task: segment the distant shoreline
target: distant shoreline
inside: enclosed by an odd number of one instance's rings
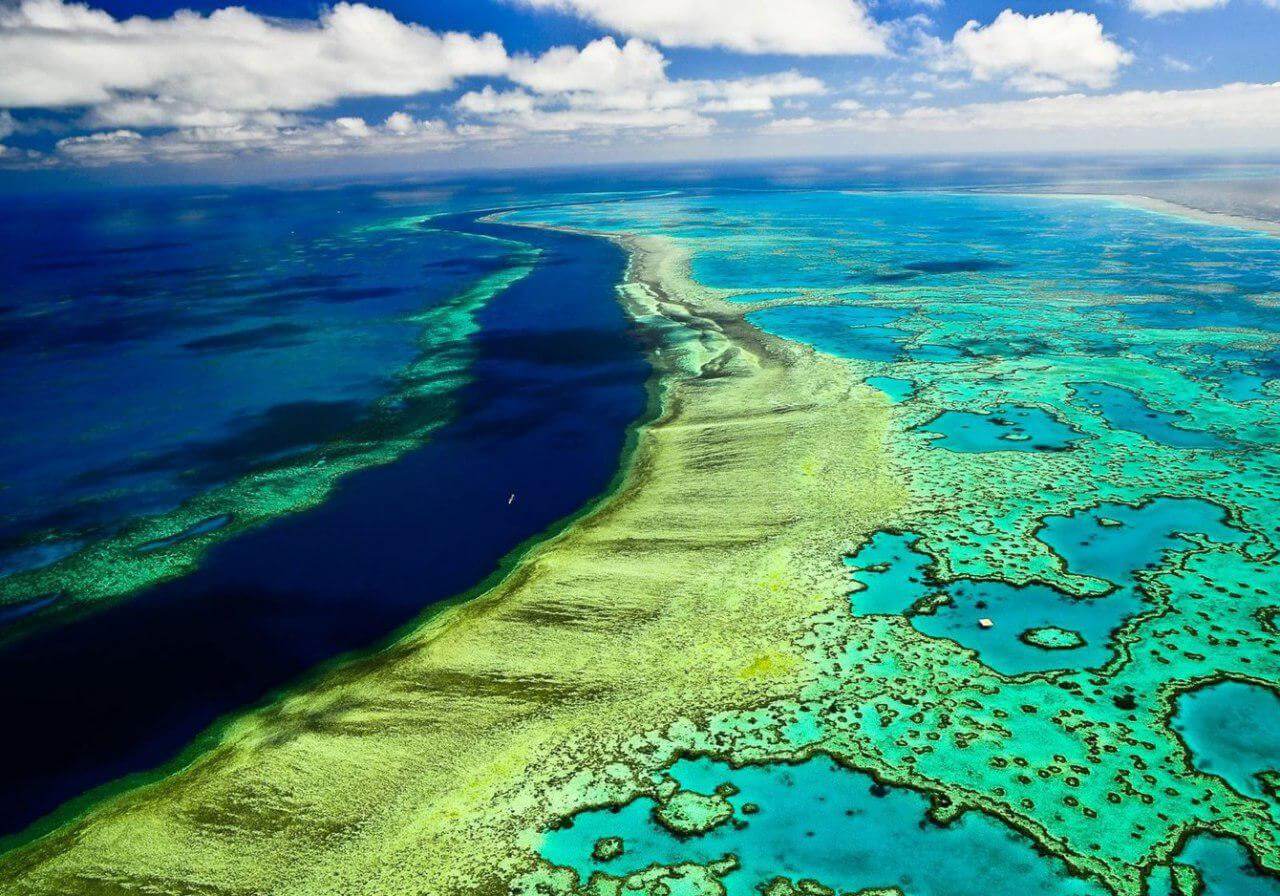
[[[1182,203],[1140,194],[1120,193],[1060,193],[1046,192],[1033,195],[1058,198],[1074,198],[1096,200],[1109,200],[1137,209],[1194,220],[1198,222],[1270,234],[1280,237],[1280,222],[1238,214],[1212,211]]]
[[[1146,210],[1185,217],[1206,223],[1264,232],[1273,235],[1280,236],[1280,222],[1244,215],[1206,210],[1190,205],[1138,194],[1118,194],[1113,197],[1128,205]]]

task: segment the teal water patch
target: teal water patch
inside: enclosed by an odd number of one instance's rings
[[[1012,450],[1031,451],[1057,451],[1067,449],[1082,437],[1078,432],[1042,409],[1005,404],[993,407],[989,413],[949,410],[917,428],[940,436],[930,445],[958,452],[986,452]]]
[[[1045,585],[1017,587],[1003,582],[963,579],[943,584],[931,583],[927,574],[933,559],[915,548],[919,536],[909,533],[879,532],[846,562],[859,588],[850,594],[851,609],[856,615],[907,614],[916,603],[934,593],[942,598],[926,611],[909,614],[910,623],[924,635],[951,640],[978,653],[981,662],[1007,675],[1067,668],[1101,666],[1110,656],[1109,633],[1136,609],[1134,598],[1076,598]],[[1043,630],[1058,629],[1075,634],[1076,638],[1050,638]]]
[[[1236,545],[1248,537],[1225,522],[1223,509],[1205,500],[1159,497],[1139,507],[1109,503],[1068,515],[1047,517],[1037,536],[1063,559],[1069,572],[1104,580],[1118,586],[1129,586],[1134,571],[1156,568],[1166,551],[1192,547],[1185,535],[1199,535],[1215,543]]]
[[[1179,415],[1158,411],[1151,408],[1134,392],[1105,383],[1068,383],[1073,390],[1077,401],[1102,415],[1110,427],[1136,433],[1161,444],[1177,448],[1200,449],[1221,449],[1231,447],[1227,442],[1210,433],[1190,428],[1179,423]]]
[[[884,393],[895,403],[901,403],[911,398],[915,390],[915,385],[912,380],[888,376],[872,376],[865,380],[866,384]]]
[[[732,853],[741,865],[722,880],[729,896],[754,896],[762,885],[779,876],[795,881],[812,880],[840,891],[854,892],[871,887],[897,887],[913,896],[1008,896],[1092,894],[1103,892],[1095,883],[1068,875],[1064,862],[1038,854],[1031,840],[980,813],[970,812],[944,827],[928,819],[929,799],[914,791],[881,785],[864,773],[848,770],[823,757],[797,765],[748,766],[740,769],[705,759],[678,761],[669,772],[683,791],[714,795],[718,787],[734,810],[731,819],[702,834],[682,838],[655,821],[653,800],[641,798],[617,810],[590,810],[574,817],[572,826],[547,833],[541,854],[553,864],[574,869],[584,881],[595,871],[622,876],[652,865],[691,862],[706,864]],[[621,838],[622,854],[602,862],[592,857],[598,841],[612,837]]]
[[[920,537],[907,533],[878,532],[853,555],[845,560],[851,571],[853,580],[862,587],[851,594],[851,604],[855,614],[904,614],[913,604],[927,593],[927,570],[933,559],[913,547]]]
[[[949,639],[978,653],[979,659],[987,666],[1008,676],[1066,668],[1097,668],[1111,658],[1110,633],[1140,606],[1131,596],[1077,598],[1045,585],[1013,586],[1003,582],[979,580],[960,580],[945,587],[950,602],[938,605],[931,614],[914,614],[910,620],[916,629],[932,637]],[[1046,647],[1034,633],[1039,629],[1060,629],[1077,634],[1080,640]]]
[[[963,360],[970,356],[962,347],[948,344],[931,343],[925,342],[910,348],[907,353],[908,360],[932,363],[945,363]]]
[[[1260,873],[1251,860],[1245,848],[1237,841],[1225,838],[1202,835],[1189,840],[1178,857],[1178,863],[1194,868],[1203,889],[1198,889],[1198,896],[1280,896],[1280,879]],[[1153,875],[1153,886],[1148,889],[1151,896],[1164,896],[1178,892],[1164,882],[1168,874]]]
[[[829,306],[785,306],[760,310],[746,315],[749,322],[783,338],[808,344],[820,351],[837,356],[876,362],[892,362],[902,355],[901,341],[908,336],[907,332],[888,325],[903,317],[903,311],[866,305],[862,306],[833,305]]]
[[[1242,682],[1227,681],[1188,692],[1179,697],[1173,726],[1187,744],[1193,766],[1201,771],[1220,776],[1235,790],[1245,796],[1277,802],[1276,786],[1280,784],[1280,702],[1280,696],[1272,689]]]
[[[846,562],[859,588],[850,594],[854,614],[908,614],[911,624],[924,635],[952,641],[975,652],[982,663],[1006,675],[1103,666],[1112,657],[1112,634],[1146,606],[1135,572],[1157,568],[1168,551],[1194,547],[1196,536],[1216,544],[1237,544],[1247,537],[1224,522],[1222,509],[1205,500],[1162,497],[1139,507],[1110,503],[1068,515],[1047,517],[1037,536],[1060,556],[1070,573],[1101,580],[1110,586],[1106,594],[1081,598],[1044,584],[1015,585],[996,580],[964,578],[933,584],[927,575],[933,559],[916,548],[919,534],[879,532]],[[914,613],[911,608],[932,594],[938,597]]]

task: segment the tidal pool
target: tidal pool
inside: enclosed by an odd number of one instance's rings
[[[1006,676],[1068,668],[1099,668],[1112,657],[1112,633],[1146,605],[1135,572],[1157,568],[1167,551],[1194,547],[1184,536],[1200,536],[1213,543],[1236,544],[1246,536],[1224,523],[1222,509],[1203,500],[1160,498],[1138,508],[1111,503],[1071,514],[1046,518],[1038,536],[1063,559],[1068,572],[1109,583],[1108,592],[1081,598],[1045,584],[1016,585],[997,580],[962,578],[939,584],[928,579],[932,558],[916,548],[920,534],[879,532],[846,561],[859,588],[850,594],[851,608],[856,614],[908,614],[911,624],[923,634],[953,641],[976,652],[983,663]],[[918,611],[912,608],[931,596]]]
[[[1116,585],[1128,585],[1135,571],[1157,567],[1166,551],[1191,547],[1185,536],[1198,535],[1214,543],[1233,544],[1245,541],[1245,534],[1227,524],[1223,509],[1205,500],[1167,497],[1159,497],[1137,507],[1116,503],[1108,503],[1067,515],[1047,517],[1037,536],[1063,559],[1069,572],[1105,580]]]
[[[912,398],[916,386],[912,380],[887,376],[873,376],[866,379],[866,384],[884,393],[895,403],[900,403]]]

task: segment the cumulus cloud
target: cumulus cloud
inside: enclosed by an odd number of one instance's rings
[[[513,61],[509,75],[511,79],[540,93],[584,91],[601,92],[618,92],[654,84],[665,80],[666,60],[657,49],[640,40],[630,39],[621,48],[611,36],[588,43],[582,50],[571,46],[554,47],[537,57],[520,57]]]
[[[505,57],[503,75],[510,86],[487,85],[463,94],[452,106],[454,125],[442,120],[418,120],[400,111],[378,124],[350,116],[319,123],[290,110],[227,110],[173,96],[115,95],[91,108],[85,122],[102,130],[61,140],[55,148],[58,158],[83,165],[105,165],[144,161],[193,162],[247,155],[302,158],[357,153],[378,155],[445,150],[521,139],[614,138],[620,132],[686,136],[707,134],[716,124],[718,115],[768,113],[777,100],[824,93],[824,83],[794,71],[736,79],[669,79],[663,54],[645,41],[631,39],[622,44],[607,36],[581,47],[555,47],[538,56]]]
[[[509,64],[499,37],[437,32],[400,21],[386,11],[358,3],[341,2],[325,10],[315,22],[270,20],[235,6],[204,15],[182,9],[166,20],[137,17],[119,20],[100,10],[62,0],[22,0],[0,8],[0,107],[94,107],[99,121],[143,127],[162,125],[225,125],[238,114],[313,109],[344,97],[403,96],[449,88],[466,76],[502,73]]]
[[[480,116],[493,116],[532,112],[535,106],[535,97],[523,90],[497,91],[490,84],[478,91],[472,91],[465,94],[456,102],[455,108],[464,113]]]
[[[1121,68],[1132,61],[1132,55],[1106,34],[1099,20],[1092,14],[1071,10],[1028,16],[1006,9],[988,26],[972,20],[956,32],[950,42],[926,39],[925,54],[934,71],[964,71],[977,81],[1003,83],[1014,89],[1031,93],[1063,92],[1073,87],[1104,88],[1113,84]]]
[[[738,79],[668,79],[665,59],[656,48],[634,37],[621,46],[610,36],[592,42],[580,49],[568,46],[552,48],[540,56],[514,58],[508,77],[522,87],[512,90],[497,90],[490,86],[464,94],[453,106],[459,113],[512,130],[539,133],[579,131],[601,133],[618,130],[654,130],[669,134],[704,134],[714,126],[713,115],[769,112],[777,99],[816,95],[826,91],[822,81],[791,71]]]
[[[7,111],[0,111],[0,142],[14,133],[17,129],[17,125],[11,114]]]
[[[619,33],[644,38],[667,46],[716,47],[752,54],[774,53],[797,55],[888,55],[888,30],[874,20],[857,0],[790,0],[784,3],[773,0],[573,0],[517,0],[527,6],[574,14]]]

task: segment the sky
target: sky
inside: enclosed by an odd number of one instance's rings
[[[159,0],[0,0],[0,166],[14,172],[279,169],[291,173],[420,166],[435,169],[773,156],[1065,151],[1266,152],[1280,147],[1280,0],[1100,0],[1093,2],[939,0],[346,0],[329,5],[301,0],[253,0],[241,7],[203,0],[180,5]]]

